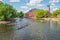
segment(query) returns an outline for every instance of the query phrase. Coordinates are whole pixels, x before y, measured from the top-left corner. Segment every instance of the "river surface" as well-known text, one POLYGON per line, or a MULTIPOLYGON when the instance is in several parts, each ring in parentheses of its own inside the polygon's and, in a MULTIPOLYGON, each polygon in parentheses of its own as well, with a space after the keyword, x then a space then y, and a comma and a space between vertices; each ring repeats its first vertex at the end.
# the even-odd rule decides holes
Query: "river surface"
POLYGON ((46 22, 40 22, 39 20, 27 19, 23 18, 25 19, 17 19, 16 21, 16 25, 10 25, 4 24, 0 24, 0 40, 60 40, 60 22, 54 22, 51 20, 50 20, 46 22))

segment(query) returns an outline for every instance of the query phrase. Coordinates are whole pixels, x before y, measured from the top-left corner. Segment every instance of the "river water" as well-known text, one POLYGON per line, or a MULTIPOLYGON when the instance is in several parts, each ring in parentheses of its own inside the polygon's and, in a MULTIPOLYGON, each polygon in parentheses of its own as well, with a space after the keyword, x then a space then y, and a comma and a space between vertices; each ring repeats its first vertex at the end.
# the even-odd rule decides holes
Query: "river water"
POLYGON ((25 19, 17 19, 16 21, 16 25, 10 25, 4 24, 0 24, 0 40, 60 40, 60 23, 58 22, 53 22, 52 20, 45 22, 40 22, 39 20, 27 19, 23 18, 25 19), (24 27, 24 25, 25 25, 25 26, 24 27))

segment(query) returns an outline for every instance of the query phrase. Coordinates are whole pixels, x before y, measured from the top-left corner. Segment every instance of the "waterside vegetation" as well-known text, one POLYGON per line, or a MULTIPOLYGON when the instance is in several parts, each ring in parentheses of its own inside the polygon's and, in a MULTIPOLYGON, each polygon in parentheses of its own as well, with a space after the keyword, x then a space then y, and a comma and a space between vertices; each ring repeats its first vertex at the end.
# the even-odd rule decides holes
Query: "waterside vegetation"
MULTIPOLYGON (((24 13, 21 11, 21 12, 17 12, 17 10, 12 6, 10 4, 4 3, 0 1, 0 21, 10 21, 10 20, 13 20, 14 18, 24 18, 24 13)), ((49 18, 48 16, 47 10, 44 10, 44 9, 37 9, 37 11, 36 11, 36 15, 35 15, 36 16, 36 19, 44 19, 44 20, 49 20, 47 18, 49 18)), ((60 15, 60 9, 58 9, 54 11, 51 13, 50 18, 53 18, 55 20, 56 19, 56 20, 60 20, 59 18, 60 18, 59 15, 60 15), (58 19, 56 19, 57 17, 58 19), (55 19, 54 18, 55 18, 55 19)))
POLYGON ((9 21, 17 17, 22 18, 24 16, 23 12, 17 12, 17 10, 12 6, 10 4, 4 3, 0 1, 0 20, 3 21, 9 21))

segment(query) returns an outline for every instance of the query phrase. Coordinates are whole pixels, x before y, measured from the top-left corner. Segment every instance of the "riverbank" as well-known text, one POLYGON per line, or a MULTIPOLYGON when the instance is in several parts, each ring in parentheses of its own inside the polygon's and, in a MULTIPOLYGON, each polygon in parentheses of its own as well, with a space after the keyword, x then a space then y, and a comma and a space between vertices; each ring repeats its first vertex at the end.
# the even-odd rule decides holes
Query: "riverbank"
POLYGON ((59 21, 60 18, 41 18, 47 21, 51 20, 54 21, 59 21))
POLYGON ((11 25, 12 26, 17 24, 15 22, 7 21, 0 21, 0 24, 4 24, 11 25))
POLYGON ((17 18, 13 18, 15 19, 11 19, 10 21, 0 21, 0 24, 4 24, 13 25, 17 24, 15 22, 17 18))
MULTIPOLYGON (((13 22, 9 21, 0 21, 0 24, 7 24, 12 25, 16 24, 16 23, 12 21, 13 22)), ((57 21, 58 22, 60 18, 40 18, 43 20, 50 21, 48 20, 57 21)), ((35 18, 34 20, 36 20, 35 18)))
POLYGON ((10 21, 0 21, 0 24, 6 24, 10 23, 10 21))

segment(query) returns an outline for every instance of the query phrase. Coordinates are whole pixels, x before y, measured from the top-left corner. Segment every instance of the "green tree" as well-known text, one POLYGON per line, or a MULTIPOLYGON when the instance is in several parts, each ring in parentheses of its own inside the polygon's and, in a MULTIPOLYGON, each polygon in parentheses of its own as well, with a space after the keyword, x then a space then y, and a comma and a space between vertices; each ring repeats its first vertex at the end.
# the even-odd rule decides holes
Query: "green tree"
POLYGON ((22 18, 24 17, 24 13, 22 11, 17 13, 17 17, 22 18))
POLYGON ((53 14, 52 15, 56 17, 58 17, 56 16, 60 14, 60 9, 53 11, 53 14))
POLYGON ((47 17, 47 11, 42 9, 38 9, 36 13, 36 17, 38 18, 42 18, 47 17))
POLYGON ((10 18, 15 18, 16 16, 16 9, 14 9, 11 5, 7 4, 3 4, 0 8, 0 20, 5 20, 6 21, 12 19, 10 18))
POLYGON ((0 8, 3 4, 4 3, 0 1, 0 8))

